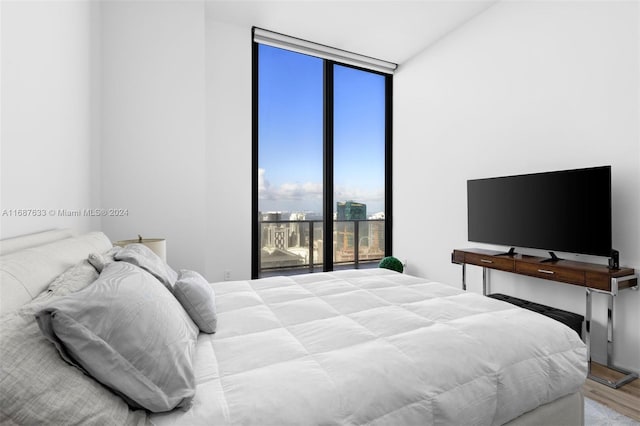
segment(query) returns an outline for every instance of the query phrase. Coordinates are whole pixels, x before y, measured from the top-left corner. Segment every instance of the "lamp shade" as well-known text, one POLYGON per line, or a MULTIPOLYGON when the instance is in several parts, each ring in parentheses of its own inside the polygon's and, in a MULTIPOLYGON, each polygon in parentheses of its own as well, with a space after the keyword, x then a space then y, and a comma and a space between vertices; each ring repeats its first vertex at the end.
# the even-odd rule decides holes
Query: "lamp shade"
POLYGON ((166 239, 158 238, 143 238, 140 236, 136 239, 126 240, 122 240, 112 243, 117 246, 124 247, 127 245, 137 243, 145 245, 163 260, 166 261, 166 239))

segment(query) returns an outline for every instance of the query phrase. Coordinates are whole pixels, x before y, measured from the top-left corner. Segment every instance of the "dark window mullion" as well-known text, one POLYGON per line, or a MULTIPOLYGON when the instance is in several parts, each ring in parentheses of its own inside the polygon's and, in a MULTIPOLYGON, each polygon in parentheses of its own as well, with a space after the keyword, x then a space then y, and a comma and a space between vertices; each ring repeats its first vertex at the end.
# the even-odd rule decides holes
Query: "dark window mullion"
POLYGON ((333 100, 334 96, 333 61, 324 60, 324 79, 323 83, 324 99, 323 112, 324 116, 323 147, 324 150, 323 161, 324 170, 323 175, 323 204, 324 208, 323 215, 323 271, 333 271, 333 229, 334 225, 333 218, 333 185, 334 157, 333 153, 334 133, 334 113, 333 100))
POLYGON ((392 256, 392 220, 393 216, 392 211, 392 175, 392 122, 393 79, 391 75, 386 75, 385 80, 385 227, 385 256, 392 256))
MULTIPOLYGON (((251 277, 254 279, 259 278, 261 259, 260 260, 261 248, 261 230, 259 214, 258 174, 259 160, 258 154, 259 146, 258 134, 259 124, 259 104, 258 99, 259 89, 258 85, 259 79, 258 69, 259 63, 259 44, 252 41, 252 142, 252 193, 251 197, 252 209, 252 222, 251 277)), ((254 35, 254 30, 252 29, 251 36, 253 41, 254 35)))

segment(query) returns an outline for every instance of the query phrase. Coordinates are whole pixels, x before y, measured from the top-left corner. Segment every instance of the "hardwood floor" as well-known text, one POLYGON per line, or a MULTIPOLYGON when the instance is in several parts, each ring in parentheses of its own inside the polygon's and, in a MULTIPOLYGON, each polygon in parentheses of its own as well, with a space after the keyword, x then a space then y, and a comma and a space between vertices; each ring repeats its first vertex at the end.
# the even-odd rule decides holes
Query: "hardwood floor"
MULTIPOLYGON (((620 413, 637 421, 640 421, 640 379, 637 379, 617 389, 613 389, 589 379, 588 378, 582 388, 584 396, 592 399, 620 413)), ((612 380, 619 378, 619 373, 608 369, 600 364, 592 363, 592 370, 594 374, 612 380)))

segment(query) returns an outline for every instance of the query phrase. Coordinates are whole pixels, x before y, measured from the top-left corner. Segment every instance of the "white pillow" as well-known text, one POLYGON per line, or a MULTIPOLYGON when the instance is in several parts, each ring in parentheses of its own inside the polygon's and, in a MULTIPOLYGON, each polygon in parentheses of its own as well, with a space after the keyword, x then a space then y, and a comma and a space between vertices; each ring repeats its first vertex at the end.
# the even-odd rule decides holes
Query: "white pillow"
POLYGON ((217 324, 217 318, 215 306, 215 294, 213 289, 209 283, 200 274, 195 271, 185 270, 180 270, 174 289, 174 295, 201 331, 208 333, 215 333, 217 324))
POLYGON ((54 280, 45 291, 40 294, 29 303, 21 307, 18 312, 24 315, 33 315, 40 310, 55 298, 67 295, 82 290, 97 280, 99 275, 91 264, 86 260, 84 260, 68 269, 54 280))

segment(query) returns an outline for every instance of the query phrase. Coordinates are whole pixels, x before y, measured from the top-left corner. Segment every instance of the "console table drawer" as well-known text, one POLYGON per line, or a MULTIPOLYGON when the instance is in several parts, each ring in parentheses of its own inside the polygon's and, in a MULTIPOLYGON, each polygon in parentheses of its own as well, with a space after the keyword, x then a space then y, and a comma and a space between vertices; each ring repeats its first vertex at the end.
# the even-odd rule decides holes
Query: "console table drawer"
POLYGON ((489 268, 512 272, 514 271, 514 262, 512 258, 499 257, 495 257, 490 255, 485 255, 473 253, 465 253, 465 262, 467 263, 489 268))
POLYGON ((516 273, 522 274, 545 279, 583 286, 585 285, 585 272, 578 270, 569 268, 559 267, 547 264, 538 264, 534 263, 516 262, 516 273))

